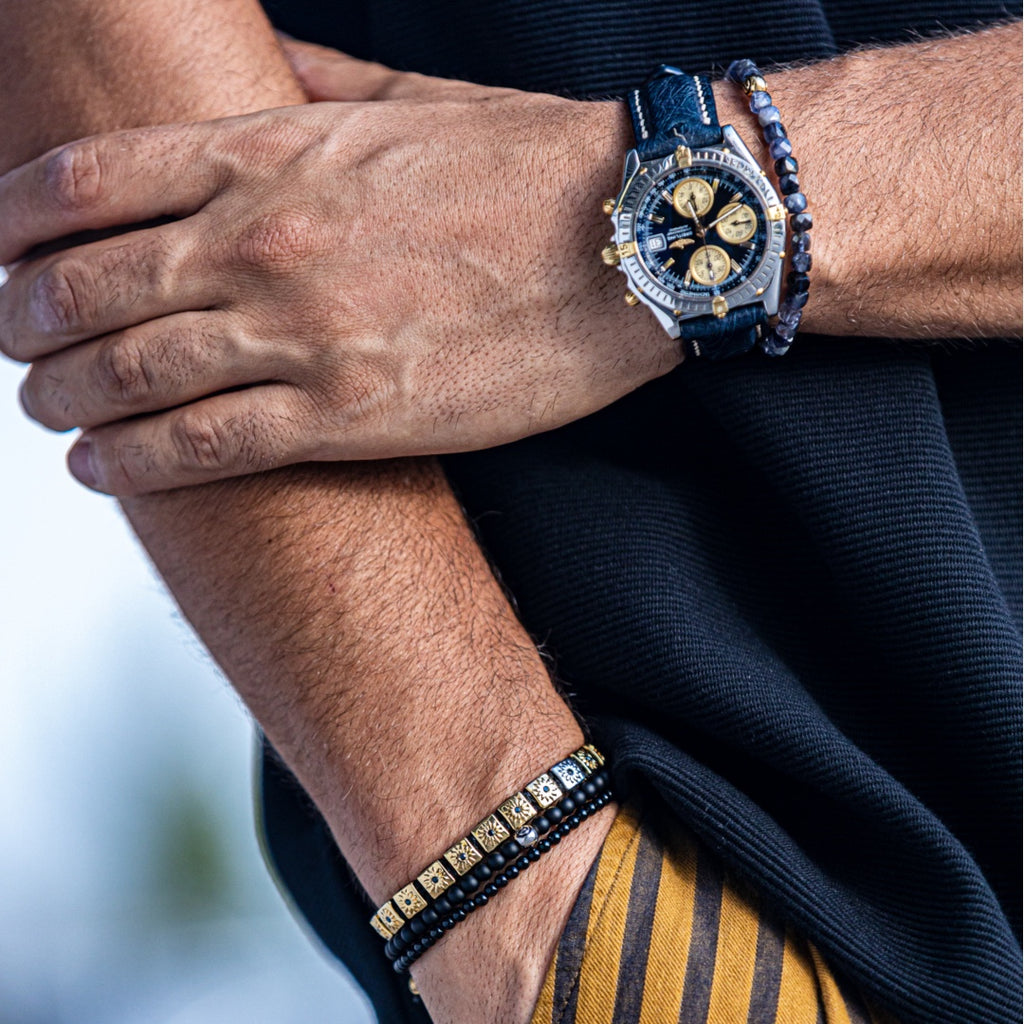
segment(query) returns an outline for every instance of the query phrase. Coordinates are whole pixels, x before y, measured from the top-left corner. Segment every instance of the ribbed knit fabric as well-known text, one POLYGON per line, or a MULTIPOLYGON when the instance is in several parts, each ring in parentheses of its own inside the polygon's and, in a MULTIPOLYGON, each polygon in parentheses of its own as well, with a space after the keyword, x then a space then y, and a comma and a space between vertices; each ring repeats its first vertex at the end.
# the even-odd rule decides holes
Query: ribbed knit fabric
MULTIPOLYGON (((768 907, 807 936, 837 968, 907 1024, 1009 1024, 1020 1020, 1020 354, 1018 345, 996 341, 973 350, 803 336, 786 359, 686 365, 585 421, 496 450, 448 458, 445 465, 533 634, 543 640, 624 785, 642 775, 707 846, 757 889, 768 907)), ((662 61, 705 72, 743 55, 762 63, 831 55, 852 44, 978 24, 1020 12, 1003 4, 791 0, 694 6, 633 0, 525 0, 497 5, 480 0, 380 0, 360 7, 306 2, 269 5, 284 28, 399 67, 580 96, 622 93, 662 61)), ((272 857, 319 936, 350 966, 387 1022, 425 1019, 390 973, 365 925, 366 906, 303 795, 276 765, 265 779, 265 814, 272 857)))

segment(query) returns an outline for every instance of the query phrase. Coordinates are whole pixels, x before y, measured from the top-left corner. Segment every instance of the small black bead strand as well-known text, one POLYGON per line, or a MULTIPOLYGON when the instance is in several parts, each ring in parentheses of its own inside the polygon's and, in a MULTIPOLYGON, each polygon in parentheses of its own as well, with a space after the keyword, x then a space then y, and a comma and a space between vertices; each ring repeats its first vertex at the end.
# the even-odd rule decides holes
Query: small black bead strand
POLYGON ((567 835, 614 798, 610 789, 591 799, 571 815, 565 817, 557 827, 527 850, 513 863, 497 874, 485 888, 475 896, 468 899, 407 948, 391 965, 397 973, 403 973, 448 931, 478 909, 484 905, 513 879, 557 845, 567 835))
MULTIPOLYGON (((471 896, 483 885, 494 882, 494 877, 507 865, 512 865, 525 849, 514 839, 509 839, 462 877, 440 897, 406 924, 385 943, 384 950, 389 960, 396 960, 406 948, 425 935, 445 916, 450 914, 458 907, 465 906, 471 896)), ((606 767, 602 769, 566 793, 559 802, 529 822, 542 837, 565 817, 586 804, 589 799, 607 789, 610 784, 610 776, 606 767)))
POLYGON ((793 148, 780 119, 780 113, 766 89, 763 76, 755 64, 746 58, 731 63, 725 77, 744 88, 750 97, 750 109, 758 117, 778 179, 784 207, 790 215, 790 270, 786 278, 787 292, 779 308, 777 321, 761 339, 761 348, 768 356, 780 356, 788 352, 802 318, 804 305, 808 302, 809 277, 812 261, 809 232, 813 224, 806 197, 801 190, 797 174, 799 168, 797 160, 792 157, 793 148))

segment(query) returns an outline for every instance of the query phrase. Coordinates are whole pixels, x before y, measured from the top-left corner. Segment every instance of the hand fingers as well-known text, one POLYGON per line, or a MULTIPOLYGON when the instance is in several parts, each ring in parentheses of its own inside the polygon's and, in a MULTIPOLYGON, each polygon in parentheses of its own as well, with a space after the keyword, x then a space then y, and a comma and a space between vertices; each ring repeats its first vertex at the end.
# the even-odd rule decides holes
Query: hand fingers
POLYGON ((211 159, 208 148, 220 122, 203 122, 195 124, 148 127, 83 139, 51 151, 0 176, 0 266, 22 258, 34 246, 81 231, 132 224, 168 215, 182 217, 195 211, 223 186, 232 171, 226 159, 211 159))
POLYGON ((403 99, 429 101, 468 97, 480 88, 472 83, 431 77, 420 74, 396 71, 380 64, 357 59, 333 49, 279 36, 283 50, 293 70, 311 101, 360 102, 403 99))
POLYGON ((84 434, 68 454, 68 468, 82 484, 105 493, 127 497, 258 472, 309 459, 316 451, 300 434, 295 413, 297 391, 288 384, 274 383, 222 394, 170 411, 98 427, 84 434))
POLYGON ((172 223, 79 246, 51 256, 18 264, 0 291, 0 352, 27 363, 80 341, 178 312, 207 308, 217 301, 214 276, 203 272, 195 257, 196 233, 193 221, 172 223))
POLYGON ((27 414, 51 429, 87 428, 151 412, 173 408, 232 388, 277 378, 284 369, 269 347, 262 347, 235 326, 227 313, 185 313, 152 321, 78 345, 34 363, 21 388, 21 400, 27 414))

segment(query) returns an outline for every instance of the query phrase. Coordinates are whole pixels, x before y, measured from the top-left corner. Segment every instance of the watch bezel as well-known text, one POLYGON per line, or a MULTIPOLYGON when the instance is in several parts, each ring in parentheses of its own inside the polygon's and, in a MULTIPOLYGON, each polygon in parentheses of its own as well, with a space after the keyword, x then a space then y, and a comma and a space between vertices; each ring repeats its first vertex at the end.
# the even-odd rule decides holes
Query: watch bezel
MULTIPOLYGON (((680 168, 674 153, 655 161, 640 162, 634 149, 627 159, 626 184, 616 204, 613 240, 621 249, 632 242, 634 251, 620 260, 619 269, 626 274, 632 288, 641 298, 681 320, 712 314, 715 295, 687 295, 670 290, 655 278, 642 261, 637 246, 636 214, 644 199, 668 174, 680 168), (629 164, 636 163, 631 174, 629 164)), ((744 282, 728 290, 718 291, 731 309, 763 301, 781 269, 785 240, 785 220, 770 220, 768 212, 772 207, 782 208, 781 200, 763 171, 736 152, 724 146, 698 148, 690 152, 691 167, 726 168, 742 179, 762 202, 767 230, 767 239, 761 259, 744 282)))

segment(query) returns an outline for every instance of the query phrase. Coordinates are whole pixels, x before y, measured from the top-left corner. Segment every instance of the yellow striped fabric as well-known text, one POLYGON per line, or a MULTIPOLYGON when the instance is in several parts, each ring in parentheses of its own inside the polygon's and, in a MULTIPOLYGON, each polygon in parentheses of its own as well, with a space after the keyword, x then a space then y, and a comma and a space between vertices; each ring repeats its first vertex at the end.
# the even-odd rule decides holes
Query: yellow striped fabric
POLYGON ((619 813, 573 909, 547 974, 530 1024, 896 1024, 895 1020, 864 1000, 856 990, 836 979, 817 949, 760 912, 756 895, 725 874, 720 862, 665 813, 627 803, 619 813))

